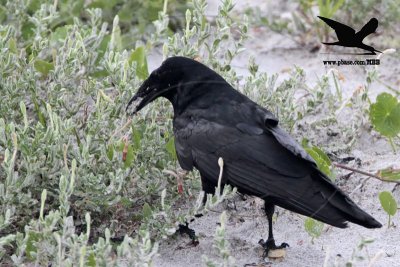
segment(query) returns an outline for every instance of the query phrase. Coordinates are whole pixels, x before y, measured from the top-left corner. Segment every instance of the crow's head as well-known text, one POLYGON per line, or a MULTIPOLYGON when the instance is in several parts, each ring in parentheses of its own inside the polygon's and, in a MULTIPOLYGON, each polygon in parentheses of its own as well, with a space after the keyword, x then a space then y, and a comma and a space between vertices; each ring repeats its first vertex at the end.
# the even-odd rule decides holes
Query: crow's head
POLYGON ((128 103, 126 110, 128 114, 133 115, 144 107, 149 103, 161 96, 168 98, 170 100, 177 94, 177 90, 185 84, 185 85, 195 77, 199 78, 203 72, 203 74, 209 70, 206 66, 192 59, 181 57, 170 57, 164 61, 160 67, 153 71, 140 87, 137 92, 128 103))

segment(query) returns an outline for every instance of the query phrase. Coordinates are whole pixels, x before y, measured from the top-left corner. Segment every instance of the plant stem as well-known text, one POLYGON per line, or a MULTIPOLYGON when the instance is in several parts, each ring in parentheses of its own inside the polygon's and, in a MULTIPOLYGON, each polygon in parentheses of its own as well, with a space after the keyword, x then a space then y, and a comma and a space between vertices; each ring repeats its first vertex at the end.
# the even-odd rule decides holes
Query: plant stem
POLYGON ((396 148, 394 142, 393 144, 393 140, 390 136, 389 138, 389 142, 395 154, 396 152, 396 148))
POLYGON ((387 180, 378 175, 373 174, 363 171, 350 167, 347 166, 342 164, 337 163, 333 163, 334 166, 340 168, 348 170, 362 174, 379 180, 385 182, 389 182, 393 183, 400 184, 400 181, 391 180, 387 180))
POLYGON ((332 70, 332 75, 334 82, 335 87, 337 95, 339 97, 339 101, 341 104, 342 100, 342 94, 339 87, 336 77, 334 72, 332 70))

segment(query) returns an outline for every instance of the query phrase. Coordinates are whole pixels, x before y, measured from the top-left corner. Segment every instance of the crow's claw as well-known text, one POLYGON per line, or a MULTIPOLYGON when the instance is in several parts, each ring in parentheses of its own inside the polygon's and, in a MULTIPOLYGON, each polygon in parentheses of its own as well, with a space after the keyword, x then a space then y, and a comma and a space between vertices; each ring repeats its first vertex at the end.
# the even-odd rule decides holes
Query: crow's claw
POLYGON ((199 242, 194 230, 190 228, 189 229, 189 225, 186 221, 185 225, 180 224, 178 230, 180 234, 187 234, 192 241, 192 242, 194 245, 198 245, 199 242))
POLYGON ((276 246, 275 241, 274 239, 267 240, 267 242, 266 242, 262 239, 258 242, 264 249, 264 256, 268 256, 268 252, 271 250, 283 249, 290 246, 286 243, 282 243, 280 246, 276 246))

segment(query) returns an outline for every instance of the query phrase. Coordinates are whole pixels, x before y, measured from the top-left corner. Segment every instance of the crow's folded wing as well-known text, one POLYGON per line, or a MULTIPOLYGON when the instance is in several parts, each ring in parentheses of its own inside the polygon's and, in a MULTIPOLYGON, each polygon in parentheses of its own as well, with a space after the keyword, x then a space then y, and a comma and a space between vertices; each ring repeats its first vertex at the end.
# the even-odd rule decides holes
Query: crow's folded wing
POLYGON ((287 209, 306 215, 338 227, 346 227, 344 213, 336 210, 352 210, 347 207, 353 203, 347 197, 318 170, 315 164, 306 153, 290 136, 277 126, 256 130, 257 126, 253 125, 246 127, 244 123, 232 127, 204 120, 199 120, 194 127, 189 126, 175 133, 175 141, 179 162, 198 169, 203 177, 212 184, 217 184, 219 172, 218 158, 222 157, 224 161, 223 183, 227 183, 237 187, 240 192, 266 199, 271 199, 276 204, 287 209))
MULTIPOLYGON (((251 191, 262 190, 258 194, 269 194, 275 191, 286 191, 287 183, 293 183, 293 178, 300 179, 308 175, 315 167, 315 163, 303 149, 285 132, 277 126, 262 128, 256 125, 241 123, 231 126, 209 121, 203 119, 198 121, 195 125, 188 124, 185 128, 175 132, 175 140, 177 155, 182 168, 190 169, 194 166, 209 179, 217 180, 219 170, 217 159, 222 156, 226 165, 229 181, 251 191)), ((297 187, 294 191, 301 189, 297 187)))

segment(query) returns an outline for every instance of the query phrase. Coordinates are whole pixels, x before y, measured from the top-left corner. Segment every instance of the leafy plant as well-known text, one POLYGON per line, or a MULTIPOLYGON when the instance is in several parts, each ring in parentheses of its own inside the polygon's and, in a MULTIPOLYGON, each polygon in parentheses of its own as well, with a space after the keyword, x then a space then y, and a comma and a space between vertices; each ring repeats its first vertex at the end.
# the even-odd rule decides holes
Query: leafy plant
POLYGON ((388 215, 388 229, 391 225, 391 217, 395 215, 397 211, 397 203, 393 196, 390 192, 386 191, 383 191, 379 193, 379 199, 382 207, 388 215))
POLYGON ((235 259, 232 255, 231 257, 230 249, 230 245, 228 241, 226 239, 226 234, 225 230, 226 226, 226 218, 227 216, 225 211, 221 214, 220 218, 220 222, 219 225, 216 230, 215 234, 213 247, 216 249, 216 252, 220 259, 219 263, 214 261, 214 260, 209 259, 207 256, 203 256, 203 260, 208 267, 226 267, 235 266, 235 259))
MULTIPOLYGON (((345 2, 345 0, 317 0, 319 14, 317 15, 327 18, 333 19, 334 16, 338 10, 342 7, 345 2)), ((330 27, 326 25, 324 25, 325 23, 321 21, 318 20, 316 29, 319 37, 324 38, 323 42, 327 40, 329 36, 330 27), (322 29, 322 33, 321 35, 321 31, 322 29)))
MULTIPOLYGON (((219 16, 217 34, 210 36, 211 24, 205 18, 205 2, 195 1, 193 9, 188 12, 184 43, 173 43, 183 36, 179 32, 169 39, 167 5, 163 6, 154 27, 147 32, 150 41, 144 45, 141 41, 124 51, 124 40, 126 32, 120 15, 113 16, 111 28, 103 20, 107 8, 69 11, 76 12, 59 24, 65 10, 60 7, 55 9, 54 3, 28 7, 24 1, 7 2, 8 13, 5 24, 0 26, 0 71, 3 75, 0 81, 0 165, 0 255, 2 263, 17 265, 29 264, 44 265, 77 265, 84 266, 107 265, 148 266, 157 252, 157 240, 173 235, 177 225, 218 204, 236 192, 227 185, 214 196, 207 196, 207 203, 203 204, 198 174, 194 174, 195 179, 187 179, 188 190, 181 195, 175 190, 175 182, 164 175, 163 170, 177 168, 176 156, 170 121, 172 109, 158 100, 151 110, 145 110, 127 122, 125 115, 126 101, 148 75, 147 56, 153 44, 165 43, 167 49, 193 52, 193 42, 199 37, 204 38, 196 42, 213 55, 210 59, 222 73, 236 80, 234 72, 228 69, 230 60, 239 52, 241 42, 229 50, 222 50, 217 46, 207 48, 208 43, 214 42, 214 37, 222 42, 234 43, 225 25, 237 26, 229 14, 233 5, 226 0, 219 16), (178 205, 184 197, 192 200, 178 210, 170 208, 178 205), (213 56, 226 55, 227 61, 221 65, 213 56), (197 36, 192 25, 194 21, 203 27, 197 36), (20 33, 20 25, 29 25, 28 33, 20 33), (16 16, 16 9, 22 16, 16 16)), ((64 0, 57 5, 66 5, 64 0)), ((105 4, 114 5, 113 1, 105 4)))
POLYGON ((317 0, 317 2, 319 10, 319 15, 328 18, 332 18, 337 11, 342 7, 345 2, 345 0, 317 0))
POLYGON ((388 93, 382 93, 378 95, 375 103, 371 104, 369 112, 371 122, 375 130, 388 138, 391 145, 394 151, 396 150, 393 142, 393 138, 397 137, 400 133, 400 104, 397 98, 388 93))
MULTIPOLYGON (((397 18, 399 17, 400 13, 399 7, 398 9, 396 1, 392 0, 367 0, 365 1, 345 1, 344 5, 341 9, 341 13, 343 13, 343 17, 353 24, 364 25, 366 22, 366 18, 370 18, 375 17, 379 19, 379 28, 383 28, 386 36, 389 36, 398 33, 399 25, 397 18), (353 11, 357 9, 358 13, 353 11), (378 6, 380 8, 375 8, 378 6)), ((380 46, 398 47, 399 41, 397 38, 382 38, 380 42, 380 46), (383 44, 387 42, 387 45, 383 44)))

